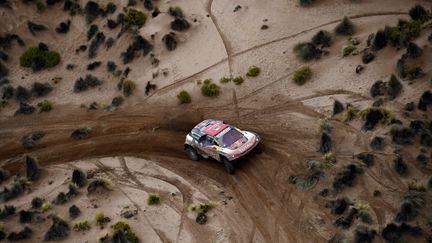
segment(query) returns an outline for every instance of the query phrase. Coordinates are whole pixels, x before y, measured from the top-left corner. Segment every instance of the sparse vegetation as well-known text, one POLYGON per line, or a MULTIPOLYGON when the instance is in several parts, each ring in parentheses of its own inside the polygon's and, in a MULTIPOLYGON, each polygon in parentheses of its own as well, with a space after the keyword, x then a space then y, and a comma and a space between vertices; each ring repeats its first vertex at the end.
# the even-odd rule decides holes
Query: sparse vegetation
POLYGON ((97 179, 91 182, 87 188, 88 193, 90 193, 95 192, 98 187, 100 187, 104 188, 108 190, 112 190, 113 186, 113 184, 111 180, 106 178, 97 178, 97 179))
POLYGON ((190 208, 190 209, 192 212, 201 213, 206 213, 210 210, 217 207, 217 203, 210 201, 203 203, 199 203, 195 205, 191 205, 190 208))
POLYGON ((309 66, 303 66, 295 71, 293 75, 292 80, 298 85, 302 85, 312 77, 312 72, 309 66))
POLYGON ((93 62, 87 65, 87 70, 91 71, 94 70, 99 67, 102 63, 103 62, 97 61, 95 62, 93 62))
POLYGON ((91 132, 91 128, 89 127, 81 127, 76 129, 72 132, 71 137, 75 139, 83 139, 88 138, 91 132))
POLYGON ((81 92, 89 89, 89 88, 98 86, 102 84, 102 81, 95 77, 89 74, 83 79, 84 78, 80 78, 77 80, 76 81, 74 85, 74 92, 81 92))
POLYGON ((44 199, 43 199, 39 197, 34 197, 31 202, 32 208, 37 209, 41 208, 44 202, 44 199))
POLYGON ((106 37, 103 32, 98 32, 96 35, 95 39, 94 37, 88 49, 88 57, 91 59, 96 57, 97 55, 97 51, 101 44, 102 45, 105 41, 106 37))
POLYGON ((168 12, 170 15, 176 18, 183 18, 184 16, 182 9, 178 6, 170 6, 168 12))
POLYGON ((18 114, 29 115, 34 113, 36 109, 35 107, 27 103, 20 102, 19 107, 16 111, 15 114, 18 115, 18 114))
POLYGON ((407 165, 403 159, 401 155, 396 154, 396 156, 393 162, 394 162, 394 168, 397 173, 402 176, 407 175, 408 173, 408 169, 407 165))
POLYGON ((10 241, 19 241, 24 240, 30 238, 33 232, 28 226, 25 226, 22 231, 17 232, 13 232, 8 235, 7 239, 10 241))
POLYGON ((25 51, 20 57, 20 65, 24 67, 32 67, 33 71, 38 71, 45 68, 50 68, 55 66, 59 64, 61 60, 60 54, 54 51, 43 51, 36 47, 31 47, 25 51))
POLYGON ((370 147, 375 150, 381 151, 383 150, 385 146, 384 139, 385 138, 377 136, 373 138, 370 144, 370 147))
POLYGON ((38 97, 41 97, 46 95, 52 91, 52 85, 47 82, 43 83, 35 82, 32 86, 31 92, 38 97))
POLYGON ((145 23, 147 18, 146 14, 136 9, 130 8, 129 8, 124 20, 125 28, 127 30, 137 30, 141 28, 145 23))
POLYGON ((342 119, 344 122, 348 122, 356 118, 359 114, 359 110, 350 104, 349 103, 346 107, 346 110, 344 114, 342 119))
POLYGON ((232 78, 230 77, 223 77, 220 79, 220 83, 224 84, 227 83, 231 82, 232 80, 232 78))
POLYGON ((104 212, 97 212, 95 215, 95 220, 96 224, 100 226, 104 226, 105 225, 111 221, 110 218, 105 216, 104 212))
POLYGON ((52 104, 51 102, 47 100, 43 100, 43 101, 38 103, 37 105, 39 108, 41 113, 42 112, 48 112, 52 110, 52 104))
POLYGON ((307 42, 303 42, 298 44, 294 46, 294 52, 298 58, 304 61, 309 61, 315 59, 320 59, 322 54, 322 51, 315 46, 314 44, 307 42))
POLYGON ((147 203, 149 205, 157 205, 161 203, 161 201, 160 196, 156 193, 150 193, 148 194, 147 203))
POLYGON ((261 71, 259 67, 255 66, 250 66, 247 73, 246 74, 247 77, 257 77, 260 73, 261 71))
POLYGON ((86 220, 82 220, 84 221, 80 221, 76 223, 75 222, 73 229, 78 232, 81 231, 86 231, 90 229, 91 227, 88 221, 86 220))
POLYGON ((356 48, 356 47, 350 44, 351 45, 344 46, 342 49, 342 56, 345 57, 349 55, 358 48, 356 48))
POLYGON ((321 30, 315 34, 312 38, 312 43, 315 45, 320 45, 323 47, 330 47, 332 43, 332 36, 330 32, 325 30, 321 30))
POLYGON ((86 20, 87 24, 91 24, 95 19, 103 13, 103 9, 100 8, 99 4, 93 1, 88 1, 85 6, 84 9, 84 13, 86 20))
POLYGON ((312 2, 313 4, 314 0, 299 0, 299 2, 302 7, 306 7, 312 5, 312 2))
POLYGON ((25 156, 23 162, 24 166, 25 164, 26 171, 26 175, 28 180, 32 181, 37 180, 40 176, 41 172, 38 160, 36 158, 29 156, 25 156))
POLYGON ((408 57, 413 59, 417 58, 421 56, 423 52, 421 48, 416 44, 412 42, 409 42, 407 46, 406 53, 408 57))
POLYGON ((362 169, 357 166, 358 165, 352 164, 350 164, 346 166, 339 172, 335 176, 332 184, 333 188, 336 192, 340 192, 344 187, 349 186, 349 187, 353 186, 355 180, 358 174, 362 173, 362 169))
POLYGON ((183 90, 177 95, 178 101, 179 99, 180 104, 186 104, 191 103, 192 100, 190 95, 187 91, 183 90))
POLYGON ((52 208, 52 204, 48 202, 44 202, 41 207, 42 212, 45 212, 52 208))
POLYGON ((242 76, 238 76, 232 79, 233 83, 237 85, 241 85, 244 81, 243 77, 242 76))
POLYGON ((349 36, 354 34, 355 32, 355 26, 352 22, 348 17, 344 17, 342 21, 336 26, 335 31, 337 34, 349 36))
POLYGON ((177 18, 171 22, 170 25, 172 30, 179 31, 184 31, 190 28, 190 24, 189 23, 186 19, 182 18, 177 18))
POLYGON ((79 216, 81 214, 81 210, 75 205, 71 205, 73 206, 69 207, 69 215, 71 218, 75 218, 79 216))
POLYGON ((388 37, 384 30, 380 30, 376 33, 375 34, 371 44, 373 49, 376 50, 380 50, 387 46, 388 41, 388 37))
POLYGON ((203 96, 211 97, 215 97, 219 95, 220 93, 220 87, 214 83, 213 83, 211 79, 208 79, 204 81, 204 83, 201 88, 201 92, 203 96))
POLYGON ((401 145, 412 144, 414 139, 415 133, 412 129, 404 127, 398 124, 396 124, 392 126, 390 130, 390 133, 392 137, 392 141, 397 144, 401 145))
POLYGON ((382 107, 377 107, 379 108, 369 108, 364 110, 360 112, 360 114, 365 122, 364 126, 362 127, 366 130, 371 130, 375 128, 375 127, 378 123, 383 124, 389 124, 391 120, 393 117, 392 112, 382 107))
POLYGON ((16 211, 16 207, 12 205, 8 205, 4 204, 3 209, 0 209, 0 219, 4 219, 10 216, 15 214, 17 210, 16 211))
POLYGON ((150 42, 146 40, 146 39, 139 35, 134 35, 134 40, 132 44, 128 47, 126 51, 121 53, 122 60, 124 65, 125 64, 130 63, 137 55, 141 50, 142 52, 144 57, 145 56, 153 49, 153 47, 150 42))
POLYGON ((136 86, 134 82, 130 80, 124 80, 122 83, 123 94, 126 98, 127 97, 133 94, 133 93, 136 88, 136 86))
POLYGON ((127 242, 134 243, 138 243, 139 241, 138 237, 136 235, 128 224, 122 221, 119 221, 110 227, 117 231, 116 232, 114 235, 114 238, 116 238, 115 235, 119 234, 124 235, 124 236, 127 240, 127 242))
POLYGON ((420 21, 424 22, 432 18, 432 17, 431 13, 426 10, 422 5, 417 4, 417 5, 410 9, 409 14, 411 18, 411 19, 420 21))
POLYGON ((59 217, 55 215, 51 215, 52 220, 52 224, 48 231, 45 233, 44 238, 45 241, 56 241, 61 240, 65 238, 69 235, 70 229, 68 223, 59 217))

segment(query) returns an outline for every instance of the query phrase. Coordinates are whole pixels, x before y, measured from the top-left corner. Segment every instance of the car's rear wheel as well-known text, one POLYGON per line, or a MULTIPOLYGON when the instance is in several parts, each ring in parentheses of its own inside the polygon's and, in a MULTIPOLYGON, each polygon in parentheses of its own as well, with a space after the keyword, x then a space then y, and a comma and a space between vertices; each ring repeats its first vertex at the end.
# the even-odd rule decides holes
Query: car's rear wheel
POLYGON ((222 156, 222 161, 226 169, 229 174, 234 174, 235 169, 233 163, 228 160, 227 158, 223 157, 222 156))
POLYGON ((194 161, 197 161, 199 158, 199 156, 196 150, 190 146, 187 146, 185 150, 189 158, 190 159, 194 161))

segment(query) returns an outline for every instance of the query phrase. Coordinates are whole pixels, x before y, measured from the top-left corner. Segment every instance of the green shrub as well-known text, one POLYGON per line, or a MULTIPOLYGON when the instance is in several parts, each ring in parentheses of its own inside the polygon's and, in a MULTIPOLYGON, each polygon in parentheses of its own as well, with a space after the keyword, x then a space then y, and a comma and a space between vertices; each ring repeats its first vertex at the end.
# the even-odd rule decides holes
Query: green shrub
POLYGON ((46 100, 43 101, 38 103, 37 105, 39 108, 41 113, 42 112, 47 112, 52 110, 52 103, 50 101, 46 100))
POLYGON ((102 226, 106 225, 109 221, 109 218, 105 216, 104 212, 97 212, 95 215, 95 221, 97 225, 102 226))
POLYGON ((160 196, 156 193, 149 193, 148 196, 147 201, 148 205, 157 205, 161 203, 161 201, 160 196))
POLYGON ((412 19, 415 20, 423 21, 424 22, 430 19, 431 19, 432 15, 422 6, 418 4, 414 6, 414 7, 410 9, 409 14, 412 19))
POLYGON ((184 16, 183 12, 181 8, 177 6, 170 6, 168 11, 170 15, 176 18, 183 18, 184 16))
POLYGON ((304 7, 309 6, 313 3, 314 0, 299 0, 300 5, 304 7))
POLYGON ((240 76, 233 78, 233 80, 234 84, 239 85, 241 85, 244 81, 243 77, 241 76, 240 76))
POLYGON ((89 127, 81 127, 76 129, 72 132, 71 137, 75 139, 82 139, 87 138, 90 134, 92 129, 89 127))
POLYGON ((408 182, 408 189, 411 191, 426 192, 427 190, 426 191, 426 186, 422 185, 418 185, 416 181, 414 180, 410 180, 412 181, 408 182))
POLYGON ((134 243, 138 243, 139 241, 138 237, 136 235, 128 224, 122 221, 118 221, 118 222, 112 225, 111 228, 115 229, 113 230, 121 231, 125 236, 127 240, 127 242, 134 243))
POLYGON ((0 79, 1 81, 4 77, 8 76, 9 72, 8 68, 3 64, 0 61, 0 79))
POLYGON ((41 207, 42 212, 45 212, 52 208, 52 206, 50 202, 44 202, 41 207))
POLYGON ((127 97, 133 94, 133 93, 136 88, 136 86, 134 82, 130 80, 124 80, 122 84, 123 88, 123 93, 125 97, 127 97))
POLYGON ((308 80, 312 77, 312 72, 309 66, 303 66, 295 71, 293 75, 292 80, 298 85, 302 85, 308 80))
POLYGON ((223 77, 220 79, 220 83, 228 83, 232 81, 232 78, 228 77, 223 77))
POLYGON ((145 23, 147 18, 146 14, 138 10, 130 8, 128 11, 127 16, 126 14, 124 21, 126 31, 127 30, 136 30, 142 27, 145 23))
POLYGON ((313 43, 305 42, 301 43, 296 44, 293 50, 297 57, 304 61, 308 61, 310 60, 317 59, 321 58, 322 52, 322 51, 317 48, 313 43))
POLYGON ((89 24, 93 22, 98 16, 102 14, 103 10, 100 8, 99 4, 93 1, 88 1, 85 6, 84 8, 84 12, 87 24, 89 24))
POLYGON ((86 75, 86 77, 84 78, 80 78, 77 80, 76 81, 74 85, 74 92, 81 92, 87 90, 91 87, 95 87, 101 85, 102 83, 102 81, 98 78, 92 75, 86 75))
POLYGON ((190 209, 192 212, 201 213, 205 213, 209 211, 211 209, 215 208, 217 205, 217 203, 209 201, 208 202, 196 204, 197 205, 192 205, 191 204, 190 209))
POLYGON ((72 228, 76 231, 85 231, 90 229, 91 227, 88 221, 87 220, 83 220, 85 221, 82 221, 75 223, 74 227, 72 228))
POLYGON ((191 97, 189 93, 186 91, 184 90, 180 92, 177 96, 178 100, 179 100, 180 104, 186 104, 191 103, 191 97))
POLYGON ((409 80, 413 80, 423 77, 425 74, 422 69, 421 67, 417 67, 410 69, 407 73, 407 78, 408 76, 409 80))
POLYGON ((38 58, 42 59, 44 63, 43 68, 50 68, 55 66, 59 64, 61 59, 60 54, 56 52, 52 51, 43 51, 36 47, 31 47, 25 51, 20 57, 20 65, 24 67, 32 67, 32 61, 34 58, 38 58))
POLYGON ((354 51, 356 50, 356 47, 350 44, 351 45, 344 46, 342 49, 342 56, 344 57, 349 55, 354 51))
POLYGON ((359 114, 359 110, 355 108, 351 105, 347 105, 347 107, 342 119, 344 122, 348 122, 356 118, 359 114))
POLYGON ((422 55, 423 51, 418 45, 412 42, 408 43, 406 51, 407 56, 413 59, 420 57, 422 55))
POLYGON ((321 45, 324 47, 330 47, 332 43, 332 37, 330 32, 325 30, 321 30, 315 34, 312 38, 312 43, 316 45, 321 45))
POLYGON ((46 6, 42 1, 38 0, 37 2, 36 0, 36 6, 38 10, 38 11, 42 12, 46 10, 46 6))
POLYGON ((219 95, 220 93, 220 87, 212 82, 210 79, 206 79, 208 80, 205 80, 203 86, 202 84, 201 91, 202 95, 209 97, 215 97, 219 95))
POLYGON ((344 17, 342 21, 336 26, 335 31, 337 34, 344 35, 348 35, 346 36, 353 35, 355 32, 355 26, 352 22, 348 17, 344 17))
POLYGON ((103 187, 108 190, 112 190, 113 186, 113 184, 111 180, 107 178, 98 178, 98 181, 101 183, 102 187, 103 187))
POLYGON ((408 21, 399 21, 398 26, 394 28, 392 28, 392 31, 390 37, 390 42, 392 46, 399 47, 404 47, 408 45, 408 44, 411 40, 420 36, 421 31, 423 23, 420 21, 413 20, 413 21, 406 22, 408 21))
POLYGON ((247 73, 246 74, 247 77, 255 77, 259 75, 260 73, 260 68, 255 66, 250 66, 247 73))

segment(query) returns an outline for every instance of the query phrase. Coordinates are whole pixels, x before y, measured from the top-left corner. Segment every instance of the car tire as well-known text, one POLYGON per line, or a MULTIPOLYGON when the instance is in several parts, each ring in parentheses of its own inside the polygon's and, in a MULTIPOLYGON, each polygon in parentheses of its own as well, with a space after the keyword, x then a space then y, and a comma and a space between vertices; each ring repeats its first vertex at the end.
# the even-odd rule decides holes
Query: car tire
POLYGON ((190 146, 187 146, 187 148, 185 150, 189 158, 190 159, 194 161, 197 161, 199 158, 199 156, 196 150, 190 146))
POLYGON ((228 160, 227 158, 223 157, 222 159, 223 165, 224 163, 225 168, 229 174, 234 174, 235 170, 233 163, 228 160))
POLYGON ((254 152, 257 154, 261 154, 263 149, 261 144, 259 144, 254 148, 254 152))

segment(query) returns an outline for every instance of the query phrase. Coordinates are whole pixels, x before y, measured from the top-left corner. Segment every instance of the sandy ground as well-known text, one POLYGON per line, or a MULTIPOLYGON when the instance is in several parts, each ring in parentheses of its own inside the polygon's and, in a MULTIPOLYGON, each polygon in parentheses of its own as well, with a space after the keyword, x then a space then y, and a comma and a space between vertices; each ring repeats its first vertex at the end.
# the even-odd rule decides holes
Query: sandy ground
MULTIPOLYGON (((73 168, 96 169, 99 176, 109 177, 115 185, 112 191, 89 195, 82 189, 80 196, 63 206, 55 206, 52 211, 67 219, 67 207, 76 203, 85 213, 79 219, 93 220, 94 213, 103 210, 115 221, 126 206, 138 210, 137 216, 128 220, 143 242, 325 242, 337 233, 352 240, 352 232, 359 220, 348 230, 340 230, 332 224, 337 217, 324 207, 328 199, 346 195, 356 202, 366 202, 370 205, 374 222, 370 227, 379 231, 394 218, 408 182, 413 178, 425 185, 431 172, 430 165, 421 168, 415 161, 418 152, 415 145, 404 149, 411 173, 406 177, 400 177, 393 171, 393 147, 389 145, 378 156, 376 163, 357 179, 354 187, 345 189, 339 194, 332 194, 326 199, 317 195, 320 191, 331 186, 332 178, 340 168, 353 161, 352 155, 370 150, 368 144, 374 135, 388 136, 388 128, 381 126, 367 132, 361 130, 362 122, 342 123, 339 116, 329 119, 333 127, 334 153, 338 159, 336 166, 325 171, 327 175, 311 190, 303 192, 287 182, 288 175, 308 175, 307 160, 320 159, 317 130, 319 118, 331 115, 334 98, 364 109, 373 103, 368 90, 375 80, 389 78, 402 52, 388 47, 378 52, 377 59, 366 67, 362 74, 357 75, 354 70, 361 63, 360 56, 341 57, 339 49, 349 41, 343 37, 336 37, 329 55, 307 64, 313 69, 313 79, 301 87, 290 81, 293 71, 304 64, 293 56, 292 49, 297 42, 309 40, 319 29, 331 30, 344 15, 351 16, 358 29, 355 35, 365 47, 367 35, 388 24, 395 24, 399 18, 408 18, 406 12, 415 3, 427 4, 427 1, 358 1, 338 0, 321 2, 309 8, 300 8, 295 1, 220 1, 159 1, 159 9, 165 10, 172 5, 181 6, 192 24, 192 29, 178 35, 182 41, 174 52, 165 51, 159 39, 168 31, 170 17, 165 15, 149 20, 140 32, 146 39, 157 31, 154 52, 161 61, 158 67, 152 67, 148 57, 136 59, 129 66, 132 70, 128 77, 139 85, 136 93, 114 112, 86 111, 78 106, 95 101, 105 105, 121 92, 116 89, 118 79, 107 74, 105 64, 91 74, 104 78, 104 84, 98 88, 77 94, 72 92, 73 82, 87 73, 86 66, 90 62, 83 52, 76 56, 75 49, 86 41, 87 27, 82 17, 72 17, 71 31, 63 37, 53 31, 57 23, 68 18, 57 5, 47 14, 37 14, 34 7, 17 3, 12 12, 0 9, 0 33, 10 32, 19 33, 28 45, 43 41, 53 49, 62 50, 62 63, 57 67, 34 74, 18 66, 18 56, 24 50, 16 45, 8 52, 12 58, 8 63, 12 83, 29 87, 35 81, 48 81, 55 77, 63 77, 52 93, 42 99, 54 101, 54 111, 26 116, 12 116, 16 108, 14 102, 0 112, 0 158, 2 165, 15 171, 20 167, 19 161, 25 153, 38 157, 44 169, 42 178, 33 185, 34 191, 11 202, 23 208, 29 207, 29 200, 37 195, 52 198, 60 191, 65 191, 73 168), (226 173, 221 165, 213 161, 188 161, 183 152, 184 135, 203 118, 219 118, 245 129, 258 132, 263 138, 264 153, 245 158, 233 176, 226 173), (218 99, 203 98, 195 81, 210 78, 217 82, 221 77, 243 75, 251 64, 259 66, 263 72, 256 78, 246 78, 242 85, 221 84, 221 94, 218 99), (209 213, 209 222, 202 226, 195 223, 195 215, 187 209, 191 204, 207 200, 218 202, 218 207, 209 213), (37 130, 43 130, 48 134, 31 150, 22 149, 19 138, 37 130), (25 24, 28 19, 49 25, 50 30, 32 37, 25 24), (89 126, 93 129, 90 138, 83 140, 72 140, 69 134, 79 126, 89 126), (192 94, 193 104, 178 106, 176 96, 183 88, 192 94), (162 205, 153 207, 146 204, 147 193, 155 191, 162 195, 162 205), (143 90, 148 80, 158 84, 158 89, 146 97, 143 90), (168 69, 168 76, 152 77, 155 72, 168 69), (74 71, 64 70, 68 62, 79 65, 74 71), (382 192, 380 197, 372 197, 374 189, 382 192), (268 30, 260 30, 261 24, 270 25, 268 30), (242 9, 234 13, 235 5, 241 5, 242 9)), ((432 48, 428 45, 420 62, 427 75, 411 84, 404 82, 404 90, 396 100, 385 104, 404 122, 409 121, 397 112, 406 102, 417 100, 423 91, 430 88, 432 48)), ((123 35, 108 52, 100 48, 96 60, 113 60, 122 67, 119 56, 129 43, 131 36, 123 35)), ((92 242, 109 229, 101 230, 93 224, 92 230, 85 233, 72 232, 67 242, 92 242)), ((37 241, 49 225, 49 220, 39 226, 31 242, 37 241)), ((99 18, 96 22, 108 37, 118 33, 102 27, 106 20, 99 18)), ((430 204, 416 219, 420 225, 425 225, 430 204)), ((16 218, 6 222, 7 229, 14 230, 20 227, 16 218)), ((422 46, 426 45, 427 33, 415 41, 422 46)), ((378 236, 374 242, 383 242, 378 236)))

